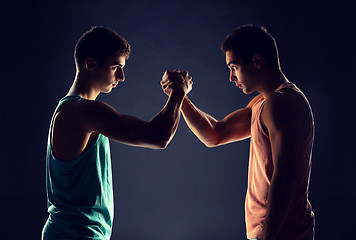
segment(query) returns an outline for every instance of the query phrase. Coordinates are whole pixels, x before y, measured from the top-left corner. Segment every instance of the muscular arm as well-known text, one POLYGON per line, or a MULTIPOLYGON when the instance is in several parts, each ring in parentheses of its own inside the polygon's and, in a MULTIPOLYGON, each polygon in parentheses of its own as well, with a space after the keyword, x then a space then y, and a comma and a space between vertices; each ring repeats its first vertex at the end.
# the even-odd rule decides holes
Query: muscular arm
POLYGON ((97 101, 93 101, 89 103, 83 116, 84 118, 85 128, 89 131, 102 133, 104 135, 112 139, 125 144, 142 147, 146 147, 155 149, 160 148, 165 148, 171 140, 178 126, 181 106, 184 95, 184 90, 173 90, 164 107, 151 121, 147 122, 134 117, 122 114, 118 112, 110 106, 104 103, 97 101))
POLYGON ((303 132, 303 110, 293 99, 280 93, 276 93, 266 100, 262 118, 269 132, 271 142, 272 156, 274 167, 270 188, 268 194, 268 199, 267 212, 264 224, 263 235, 263 240, 274 240, 277 236, 285 220, 295 193, 297 181, 297 157, 302 142, 303 132))
POLYGON ((217 120, 208 114, 198 109, 186 96, 183 101, 182 110, 183 116, 187 124, 192 131, 206 146, 211 147, 217 146, 244 139, 250 137, 251 113, 251 106, 262 96, 258 95, 248 104, 246 108, 240 109, 230 114, 220 121, 217 120))

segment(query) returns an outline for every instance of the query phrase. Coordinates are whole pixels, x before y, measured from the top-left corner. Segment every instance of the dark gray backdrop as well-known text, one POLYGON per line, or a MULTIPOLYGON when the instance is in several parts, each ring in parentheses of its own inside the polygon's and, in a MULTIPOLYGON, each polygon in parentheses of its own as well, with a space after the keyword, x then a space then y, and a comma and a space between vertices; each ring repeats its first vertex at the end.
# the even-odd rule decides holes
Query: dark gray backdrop
MULTIPOLYGON (((145 120, 150 120, 163 106, 167 98, 162 92, 159 82, 165 69, 186 69, 193 76, 194 87, 189 97, 197 106, 219 119, 231 112, 246 105, 252 97, 245 95, 228 80, 229 74, 220 46, 225 36, 237 26, 248 23, 265 25, 276 39, 279 47, 282 70, 290 80, 298 85, 308 97, 314 111, 316 130, 310 190, 310 199, 316 214, 316 239, 342 239, 338 237, 353 237, 353 227, 356 199, 354 169, 356 157, 355 124, 353 105, 353 92, 355 77, 354 15, 355 5, 352 1, 226 1, 92 1, 13 1, 0 7, 1 75, 1 159, 0 163, 1 205, 1 239, 40 239, 41 229, 47 217, 45 187, 45 153, 48 124, 58 100, 65 95, 74 77, 73 48, 80 35, 94 25, 111 27, 128 40, 132 47, 132 54, 125 68, 126 80, 109 94, 99 96, 99 100, 106 101, 122 113, 134 115, 145 120)), ((174 138, 166 150, 151 150, 126 146, 115 142, 111 142, 115 199, 115 216, 112 239, 139 240, 180 240, 245 239, 244 211, 243 207, 246 188, 249 140, 212 149, 206 148, 190 131, 183 120, 174 138)))

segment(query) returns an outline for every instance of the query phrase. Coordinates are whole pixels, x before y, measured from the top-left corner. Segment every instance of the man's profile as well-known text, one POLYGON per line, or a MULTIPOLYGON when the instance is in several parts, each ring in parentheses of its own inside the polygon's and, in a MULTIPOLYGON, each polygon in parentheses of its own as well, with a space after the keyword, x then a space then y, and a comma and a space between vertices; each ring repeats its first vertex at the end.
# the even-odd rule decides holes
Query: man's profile
MULTIPOLYGON (((129 43, 113 30, 103 27, 94 27, 82 35, 76 45, 74 54, 77 72, 73 83, 66 96, 60 100, 53 114, 49 129, 47 148, 46 167, 46 181, 49 216, 42 232, 43 239, 55 240, 60 239, 110 239, 113 218, 114 206, 109 138, 128 145, 158 149, 165 148, 172 138, 178 126, 182 101, 190 87, 183 80, 181 76, 172 76, 172 78, 180 78, 171 87, 168 99, 163 109, 150 121, 146 122, 134 117, 121 114, 107 104, 96 100, 97 96, 101 93, 108 93, 126 78, 123 70, 131 50, 129 43)), ((164 75, 172 75, 169 71, 164 75)))
MULTIPOLYGON (((194 134, 208 147, 213 147, 250 138, 250 150, 248 180, 245 204, 245 214, 247 239, 278 240, 313 240, 314 228, 314 217, 308 197, 308 189, 311 166, 311 157, 314 138, 314 124, 312 111, 307 99, 300 89, 288 80, 281 71, 277 46, 274 38, 262 27, 250 25, 246 25, 237 28, 229 34, 221 45, 226 58, 226 63, 230 71, 230 80, 247 95, 256 91, 260 94, 251 100, 246 107, 231 113, 222 120, 217 120, 194 105, 186 95, 184 99, 181 111, 187 124, 194 134)), ((168 94, 171 85, 175 80, 165 75, 161 83, 164 92, 168 94)), ((175 70, 175 74, 187 75, 187 73, 181 73, 175 70)))

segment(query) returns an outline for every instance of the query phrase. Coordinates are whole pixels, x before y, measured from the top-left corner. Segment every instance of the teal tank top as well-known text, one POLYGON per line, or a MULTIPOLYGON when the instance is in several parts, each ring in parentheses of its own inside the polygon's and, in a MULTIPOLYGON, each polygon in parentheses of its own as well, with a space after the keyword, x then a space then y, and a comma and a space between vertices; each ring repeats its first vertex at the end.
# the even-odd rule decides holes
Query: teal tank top
POLYGON ((114 209, 113 198, 112 175, 109 139, 100 133, 95 142, 88 146, 84 152, 74 160, 64 161, 57 159, 53 156, 50 139, 53 120, 56 113, 62 104, 69 101, 80 99, 80 96, 66 96, 60 100, 58 105, 52 117, 48 136, 46 164, 46 182, 49 216, 43 230, 43 236, 51 240, 68 239, 100 239, 109 240, 110 238, 113 221, 113 213, 114 209))

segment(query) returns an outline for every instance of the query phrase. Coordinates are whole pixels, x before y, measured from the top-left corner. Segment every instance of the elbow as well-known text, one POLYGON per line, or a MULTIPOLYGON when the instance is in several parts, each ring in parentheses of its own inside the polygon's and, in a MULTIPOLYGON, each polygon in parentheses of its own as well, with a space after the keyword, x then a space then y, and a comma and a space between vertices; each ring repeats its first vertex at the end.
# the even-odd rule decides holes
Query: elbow
POLYGON ((169 141, 165 140, 161 141, 160 141, 155 144, 156 149, 157 149, 161 150, 166 149, 167 145, 168 147, 169 141))
POLYGON ((173 136, 170 134, 157 134, 155 137, 155 138, 152 143, 154 149, 165 149, 169 144, 173 136))
POLYGON ((170 129, 171 130, 165 130, 167 129, 161 126, 157 126, 157 124, 154 124, 150 123, 146 129, 145 136, 145 141, 149 146, 149 148, 154 149, 164 149, 167 147, 171 140, 175 132, 170 129))
POLYGON ((216 133, 218 132, 213 132, 208 136, 210 137, 200 138, 200 139, 204 144, 206 147, 211 148, 216 147, 222 145, 221 139, 219 135, 219 134, 216 133))
POLYGON ((222 131, 223 125, 222 126, 221 122, 216 122, 212 127, 207 133, 209 133, 204 136, 200 137, 200 140, 204 143, 206 147, 211 148, 219 146, 225 144, 225 143, 223 140, 221 132, 224 132, 222 131))
POLYGON ((206 141, 204 142, 203 142, 206 147, 211 148, 218 146, 219 146, 219 144, 215 142, 210 142, 206 141))
POLYGON ((220 138, 213 138, 209 139, 200 139, 206 147, 211 148, 216 147, 220 145, 221 145, 221 143, 219 139, 220 138))
POLYGON ((141 145, 140 146, 156 150, 161 150, 165 149, 168 145, 168 142, 164 141, 150 141, 146 143, 141 145))

